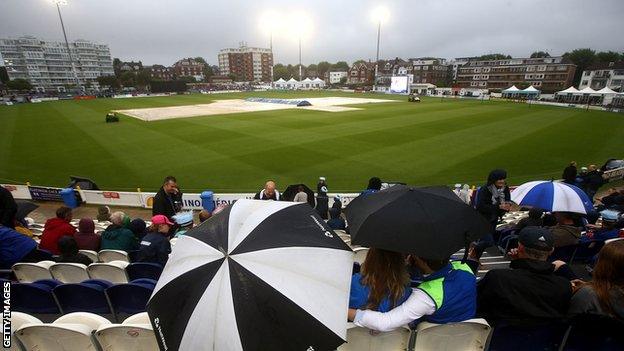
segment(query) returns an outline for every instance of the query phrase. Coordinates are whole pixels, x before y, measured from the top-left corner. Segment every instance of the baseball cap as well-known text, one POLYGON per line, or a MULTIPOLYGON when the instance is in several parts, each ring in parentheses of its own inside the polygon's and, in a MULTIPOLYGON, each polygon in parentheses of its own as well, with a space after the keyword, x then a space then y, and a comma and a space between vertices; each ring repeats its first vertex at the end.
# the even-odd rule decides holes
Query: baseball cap
POLYGON ((601 212, 600 212, 603 221, 612 222, 614 222, 618 220, 619 216, 619 212, 612 210, 605 210, 601 212))
POLYGON ((157 225, 162 224, 164 224, 173 225, 173 224, 166 216, 162 215, 156 215, 152 217, 152 223, 157 225))
POLYGON ((457 188, 461 188, 462 186, 462 184, 458 183, 456 183, 454 187, 457 188))
POLYGON ((526 247, 529 248, 538 250, 549 251, 553 249, 554 245, 554 238, 551 232, 547 229, 535 226, 528 226, 520 231, 518 241, 526 247))
POLYGON ((181 226, 185 226, 189 225, 193 223, 193 213, 190 211, 186 212, 180 212, 173 216, 173 218, 177 224, 181 226))

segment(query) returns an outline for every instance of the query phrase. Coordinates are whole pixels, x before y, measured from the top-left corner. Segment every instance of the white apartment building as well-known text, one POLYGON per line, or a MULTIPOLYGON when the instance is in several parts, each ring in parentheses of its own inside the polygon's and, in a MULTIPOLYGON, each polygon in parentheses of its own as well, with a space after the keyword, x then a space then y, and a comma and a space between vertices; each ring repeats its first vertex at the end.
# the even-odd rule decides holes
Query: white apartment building
POLYGON ((329 83, 332 84, 339 84, 342 79, 343 78, 347 78, 348 74, 348 72, 346 71, 332 71, 330 72, 329 73, 329 83))
POLYGON ((245 43, 241 43, 239 48, 226 48, 219 51, 218 58, 220 74, 226 76, 231 75, 235 75, 235 80, 242 81, 272 82, 273 55, 271 49, 252 47, 248 47, 245 43))
POLYGON ((594 90, 599 90, 606 87, 618 92, 624 92, 624 62, 620 61, 621 62, 614 62, 602 63, 588 67, 588 69, 583 72, 579 86, 579 90, 588 87, 594 90))
POLYGON ((68 86, 76 86, 76 76, 81 87, 90 87, 94 89, 98 89, 97 77, 101 76, 114 75, 111 56, 108 45, 97 44, 84 40, 77 40, 69 44, 73 60, 75 73, 72 70, 72 66, 65 42, 46 41, 30 36, 17 38, 0 39, 0 54, 6 67, 10 79, 22 78, 29 81, 37 91, 65 91, 68 86))

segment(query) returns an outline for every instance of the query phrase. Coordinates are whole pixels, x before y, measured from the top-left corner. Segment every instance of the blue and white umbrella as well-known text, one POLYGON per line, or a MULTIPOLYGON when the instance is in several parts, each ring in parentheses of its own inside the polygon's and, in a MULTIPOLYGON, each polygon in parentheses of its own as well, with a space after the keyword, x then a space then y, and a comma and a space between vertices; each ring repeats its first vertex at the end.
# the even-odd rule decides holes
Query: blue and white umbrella
POLYGON ((593 209, 593 204, 589 197, 578 187, 561 182, 543 181, 533 181, 522 184, 511 192, 511 197, 512 201, 521 206, 528 206, 540 208, 546 211, 553 212, 571 212, 575 213, 586 214, 593 209))

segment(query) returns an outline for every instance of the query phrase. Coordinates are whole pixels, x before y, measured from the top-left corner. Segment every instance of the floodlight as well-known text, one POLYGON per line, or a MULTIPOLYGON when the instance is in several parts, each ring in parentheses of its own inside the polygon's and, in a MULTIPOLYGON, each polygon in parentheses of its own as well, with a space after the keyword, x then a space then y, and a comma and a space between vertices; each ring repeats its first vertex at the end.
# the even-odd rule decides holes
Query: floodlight
POLYGON ((67 0, 52 0, 52 4, 53 3, 57 5, 67 5, 67 0))
POLYGON ((390 12, 389 11, 386 7, 380 6, 376 8, 371 12, 371 19, 376 23, 383 23, 387 22, 390 16, 390 12))

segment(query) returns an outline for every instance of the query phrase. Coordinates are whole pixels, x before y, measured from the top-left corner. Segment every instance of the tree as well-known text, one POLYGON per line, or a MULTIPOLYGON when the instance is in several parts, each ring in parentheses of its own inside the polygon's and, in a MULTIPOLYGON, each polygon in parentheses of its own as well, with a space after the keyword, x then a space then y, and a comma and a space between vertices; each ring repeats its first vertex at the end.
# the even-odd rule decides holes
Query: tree
POLYGON ((0 82, 2 83, 6 83, 10 80, 8 74, 7 70, 5 66, 0 66, 0 82))
POLYGON ((321 61, 323 62, 319 62, 319 63, 317 66, 318 75, 322 77, 324 76, 326 72, 327 72, 331 69, 332 65, 329 62, 325 61, 321 61))
POLYGON ((348 71, 349 67, 349 65, 347 62, 343 61, 338 61, 337 63, 333 64, 331 69, 333 70, 340 71, 348 71))
POLYGON ((118 58, 114 58, 113 61, 113 66, 115 74, 118 77, 120 77, 121 73, 121 69, 122 61, 118 58))
POLYGON ((305 76, 311 75, 314 76, 318 76, 318 66, 315 64, 311 64, 307 67, 303 66, 303 71, 305 76))
POLYGON ((137 87, 145 87, 150 84, 151 78, 150 73, 145 70, 141 70, 136 74, 135 81, 137 87))
POLYGON ((108 76, 101 76, 97 77, 98 84, 103 87, 103 86, 107 86, 114 90, 120 88, 120 84, 118 79, 115 75, 112 75, 108 76))
POLYGON ((289 71, 287 67, 282 64, 276 64, 273 68, 273 79, 276 80, 280 79, 288 80, 291 76, 289 71))
POLYGON ((203 57, 195 57, 194 59, 195 61, 203 64, 204 66, 202 70, 203 75, 205 80, 208 81, 208 79, 214 75, 213 69, 212 68, 203 57))
POLYGON ((347 80, 347 77, 343 77, 341 78, 339 83, 342 84, 346 84, 347 80))
POLYGON ((571 52, 567 52, 563 54, 563 57, 569 60, 577 66, 574 78, 573 84, 578 85, 581 79, 582 73, 591 65, 595 62, 596 58, 595 51, 588 48, 582 49, 576 49, 571 52))
POLYGON ((548 52, 540 51, 535 51, 537 52, 533 52, 530 56, 530 58, 546 58, 551 57, 549 53, 548 52))
POLYGON ((610 62, 617 62, 624 59, 624 57, 618 53, 613 51, 608 51, 606 52, 598 52, 596 55, 596 60, 599 62, 603 62, 607 63, 610 62))
POLYGON ((195 83, 196 81, 195 77, 191 76, 182 76, 177 78, 178 81, 182 81, 186 83, 195 83))
POLYGON ((480 56, 479 59, 482 60, 497 60, 509 59, 513 58, 509 55, 502 54, 498 53, 493 53, 495 54, 489 54, 480 56))
POLYGON ((354 65, 362 63, 366 63, 366 61, 361 59, 356 61, 352 64, 354 65))
POLYGON ((30 91, 32 88, 32 84, 28 81, 24 79, 19 78, 17 79, 11 80, 6 83, 6 85, 9 89, 13 90, 24 91, 30 91))
POLYGON ((131 87, 135 86, 135 79, 136 77, 134 73, 130 71, 126 71, 128 72, 123 72, 119 78, 121 84, 125 87, 131 87))

